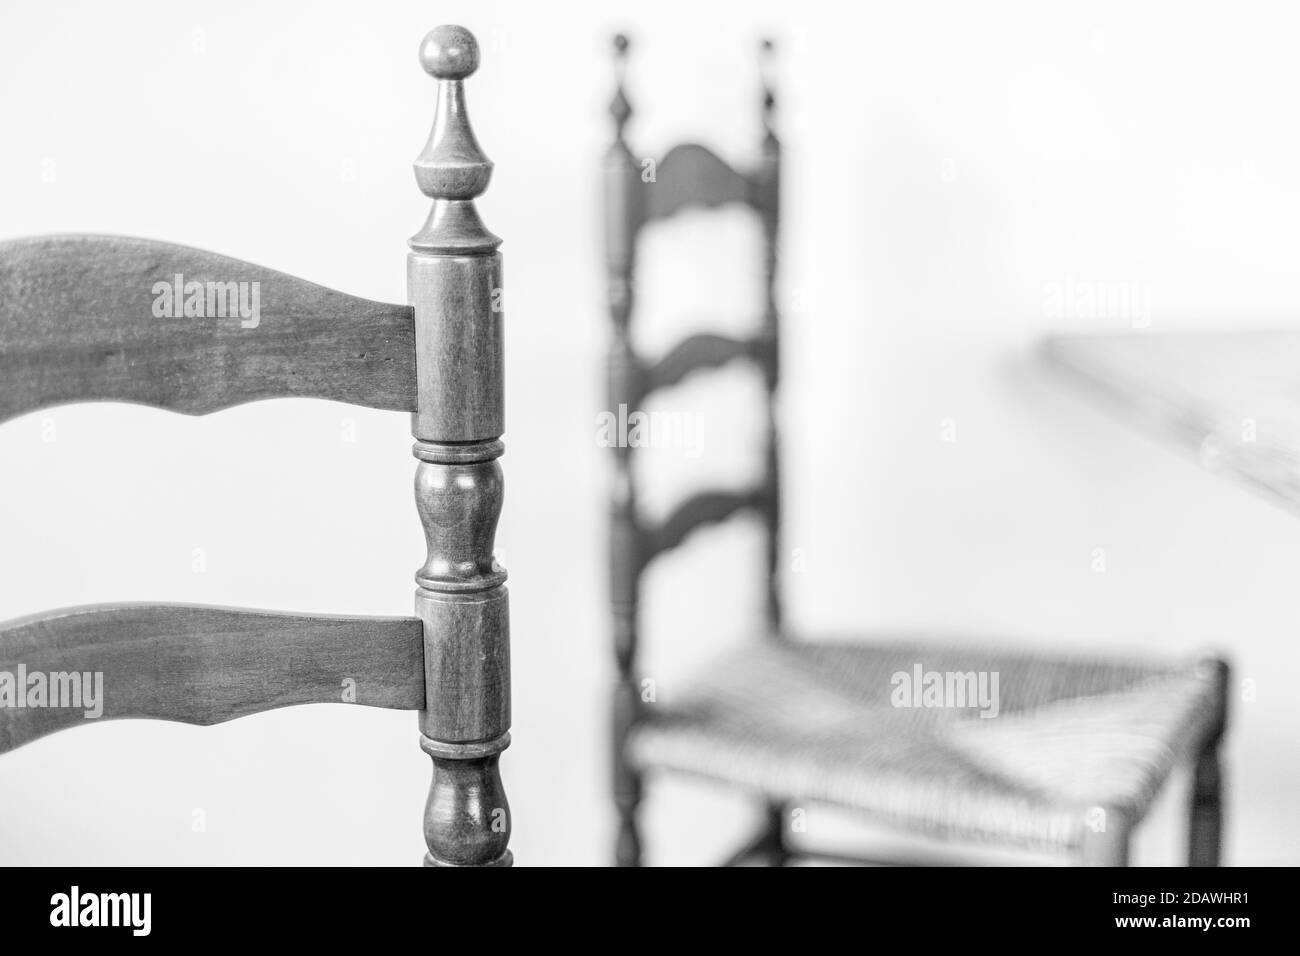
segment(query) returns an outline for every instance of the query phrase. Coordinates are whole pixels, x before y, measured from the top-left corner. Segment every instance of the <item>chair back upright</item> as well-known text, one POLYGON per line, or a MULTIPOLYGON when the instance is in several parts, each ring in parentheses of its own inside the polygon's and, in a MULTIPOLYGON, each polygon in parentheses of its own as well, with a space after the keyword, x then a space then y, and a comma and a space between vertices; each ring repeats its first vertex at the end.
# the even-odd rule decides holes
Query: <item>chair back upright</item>
POLYGON ((779 315, 775 293, 780 190, 781 147, 773 128, 774 97, 768 71, 773 45, 765 40, 761 44, 763 133, 757 162, 747 170, 733 167, 704 145, 685 143, 672 147, 653 167, 628 145, 627 128, 633 112, 625 87, 628 39, 620 34, 614 38, 617 85, 610 109, 616 134, 603 162, 607 294, 613 337, 608 356, 608 398, 612 413, 620 417, 638 410, 652 393, 676 385, 695 373, 740 361, 751 361, 761 372, 765 388, 765 448, 763 475, 747 490, 707 490, 685 499, 662 523, 647 523, 639 513, 636 476, 630 443, 621 439, 612 443, 614 462, 610 507, 611 609, 617 677, 614 700, 614 791, 619 812, 618 863, 633 866, 640 857, 640 840, 635 819, 642 781, 624 756, 627 737, 644 712, 637 671, 640 583, 646 568, 658 557, 672 551, 696 530, 743 512, 758 513, 765 527, 765 622, 769 637, 779 638, 783 629, 780 584, 780 479, 776 403, 779 375, 779 315), (710 208, 738 204, 754 210, 763 229, 763 308, 756 333, 738 338, 705 331, 686 337, 656 361, 646 360, 634 347, 631 324, 635 306, 637 244, 646 226, 692 207, 710 208))

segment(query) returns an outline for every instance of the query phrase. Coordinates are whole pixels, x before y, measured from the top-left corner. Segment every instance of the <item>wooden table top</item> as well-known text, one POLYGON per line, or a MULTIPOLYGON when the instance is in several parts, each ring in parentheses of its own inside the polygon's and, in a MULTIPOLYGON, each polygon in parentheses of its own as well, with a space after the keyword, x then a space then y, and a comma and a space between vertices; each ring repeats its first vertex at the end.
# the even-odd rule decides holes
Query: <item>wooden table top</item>
POLYGON ((1284 506, 1300 513, 1300 331, 1133 333, 1053 336, 1044 341, 1044 356, 1052 367, 1085 385, 1127 421, 1169 439, 1198 456, 1205 467, 1249 485, 1284 506))

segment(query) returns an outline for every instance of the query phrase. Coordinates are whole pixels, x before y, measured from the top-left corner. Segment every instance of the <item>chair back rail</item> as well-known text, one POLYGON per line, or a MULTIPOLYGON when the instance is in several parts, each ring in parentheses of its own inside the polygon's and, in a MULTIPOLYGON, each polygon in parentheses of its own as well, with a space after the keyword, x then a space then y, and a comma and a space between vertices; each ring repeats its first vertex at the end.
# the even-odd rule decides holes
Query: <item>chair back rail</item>
POLYGON ((762 334, 747 338, 738 338, 712 333, 699 333, 686 337, 652 365, 637 361, 632 374, 617 384, 625 391, 616 397, 630 405, 638 405, 653 392, 677 385, 698 371, 720 368, 738 360, 750 360, 763 369, 774 368, 776 357, 775 342, 762 334))
POLYGON ((189 414, 204 414, 260 399, 287 397, 323 398, 382 410, 416 410, 415 329, 412 308, 353 297, 276 271, 198 249, 141 239, 89 235, 27 238, 0 243, 0 421, 40 408, 66 403, 99 400, 131 402, 189 414))
POLYGON ((416 618, 317 616, 186 605, 121 604, 71 608, 0 624, 0 754, 51 733, 104 718, 149 718, 208 725, 285 706, 310 703, 352 703, 391 709, 419 710, 424 700, 422 627, 416 618))
POLYGON ((709 208, 735 203, 746 204, 763 212, 775 198, 761 169, 749 173, 738 171, 708 148, 699 144, 687 143, 671 148, 655 166, 654 188, 644 191, 642 224, 658 219, 668 218, 680 211, 695 206, 709 208))
MULTIPOLYGON (((433 760, 433 778, 424 813, 425 866, 510 866, 510 816, 497 761, 510 740, 509 625, 505 570, 494 560, 494 537, 503 502, 504 360, 500 240, 485 229, 472 201, 487 188, 492 168, 469 127, 463 82, 479 66, 479 46, 467 29, 446 25, 429 32, 420 46, 421 67, 439 82, 433 130, 413 166, 418 186, 434 203, 424 226, 408 241, 408 306, 370 302, 244 262, 176 245, 113 237, 67 235, 0 243, 0 420, 53 404, 118 399, 198 415, 261 398, 301 396, 413 413, 416 505, 427 543, 427 560, 416 573, 415 617, 342 618, 188 606, 130 605, 79 608, 0 624, 0 695, 14 672, 103 674, 104 717, 152 717, 204 725, 293 704, 354 700, 373 706, 419 711, 421 747, 433 760), (232 314, 231 295, 246 307, 232 314), (211 312, 224 296, 225 315, 211 312)), ((0 752, 84 721, 84 709, 0 707, 0 752)))
POLYGON ((643 783, 625 756, 625 744, 634 724, 644 716, 636 667, 639 638, 640 579, 648 564, 686 541, 697 528, 718 523, 742 511, 758 512, 764 523, 766 542, 765 623, 770 636, 779 637, 783 626, 780 593, 780 482, 776 397, 779 380, 779 315, 775 293, 780 195, 781 150, 772 125, 774 101, 766 71, 772 43, 763 42, 763 130, 759 161, 748 171, 733 167, 704 146, 690 143, 673 146, 654 167, 654 176, 643 175, 648 166, 629 145, 625 130, 633 112, 624 87, 628 41, 621 35, 615 38, 617 86, 610 110, 615 122, 615 138, 604 158, 605 240, 609 314, 615 331, 608 359, 609 397, 613 407, 636 407, 655 391, 676 385, 693 374, 741 360, 753 361, 762 374, 766 393, 764 473, 754 488, 746 491, 710 490, 685 500, 661 525, 648 524, 639 516, 637 486, 630 445, 615 446, 610 521, 611 563, 611 608, 618 681, 615 688, 613 747, 614 792, 619 818, 616 858, 620 865, 637 865, 642 855, 636 816, 643 783), (764 235, 764 306, 758 331, 748 338, 699 333, 686 337, 657 361, 646 361, 633 346, 631 323, 635 302, 636 244, 644 226, 692 207, 710 208, 739 203, 756 212, 764 235))
POLYGON ((762 486, 750 491, 710 491, 699 493, 685 500, 660 524, 640 530, 643 547, 641 558, 642 568, 658 555, 676 548, 695 531, 706 526, 721 523, 736 514, 747 510, 763 513, 768 506, 769 493, 767 487, 762 486))

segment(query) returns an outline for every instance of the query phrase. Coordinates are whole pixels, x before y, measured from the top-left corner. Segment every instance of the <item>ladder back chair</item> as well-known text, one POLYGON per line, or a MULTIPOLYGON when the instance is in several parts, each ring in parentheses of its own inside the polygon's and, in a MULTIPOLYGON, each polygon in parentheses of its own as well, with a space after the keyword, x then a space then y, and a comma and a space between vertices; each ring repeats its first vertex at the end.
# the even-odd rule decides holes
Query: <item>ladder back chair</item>
POLYGON ((414 616, 341 617, 180 605, 111 605, 74 608, 0 624, 0 754, 78 723, 86 714, 68 705, 84 677, 102 680, 102 718, 159 718, 204 726, 288 705, 340 702, 351 685, 357 704, 419 712, 420 747, 433 759, 433 778, 424 816, 425 866, 510 866, 510 820, 497 762, 510 739, 507 573, 494 561, 494 535, 502 505, 503 363, 500 241, 480 221, 473 200, 487 188, 493 166, 476 143, 466 111, 463 82, 479 65, 479 47, 467 29, 444 25, 428 33, 419 49, 422 67, 438 81, 436 117, 427 144, 413 164, 418 186, 434 202, 426 223, 408 243, 408 306, 367 301, 225 256, 153 241, 85 235, 21 239, 0 244, 0 421, 54 404, 100 400, 131 402, 198 416, 257 399, 298 396, 413 413, 416 503, 429 550, 417 574, 414 616), (260 301, 256 321, 241 321, 235 305, 243 283, 253 283, 260 301))
MULTIPOLYGON (((796 857, 835 856, 795 845, 787 832, 786 811, 806 801, 850 809, 910 832, 1057 854, 1090 865, 1127 865, 1130 836, 1179 758, 1194 761, 1187 856, 1191 865, 1218 865, 1222 792, 1219 747, 1226 720, 1228 669, 1224 661, 1155 662, 1010 651, 973 642, 931 644, 895 639, 816 643, 793 640, 781 618, 781 499, 777 420, 780 316, 775 296, 782 151, 773 127, 774 98, 764 69, 761 145, 755 165, 735 169, 702 145, 680 144, 665 154, 648 183, 626 133, 632 110, 624 86, 628 41, 620 35, 614 41, 618 85, 611 106, 616 135, 603 163, 608 304, 614 332, 607 366, 611 407, 637 410, 648 396, 700 372, 743 360, 755 365, 766 387, 766 452, 763 476, 750 491, 710 491, 689 498, 658 525, 641 516, 632 446, 614 446, 611 516, 611 610, 617 676, 613 705, 613 795, 617 814, 616 863, 640 866, 643 854, 638 812, 647 775, 664 770, 729 784, 758 796, 765 812, 758 834, 727 863, 782 865, 796 857), (647 706, 640 697, 638 665, 640 582, 647 567, 702 528, 743 512, 758 513, 765 529, 765 639, 726 657, 676 701, 647 706), (693 334, 655 362, 639 355, 632 342, 637 242, 644 229, 686 207, 747 206, 759 218, 765 241, 763 314, 751 338, 693 334), (992 720, 979 719, 966 698, 991 689, 992 720)), ((772 52, 767 41, 761 46, 764 66, 772 52)))

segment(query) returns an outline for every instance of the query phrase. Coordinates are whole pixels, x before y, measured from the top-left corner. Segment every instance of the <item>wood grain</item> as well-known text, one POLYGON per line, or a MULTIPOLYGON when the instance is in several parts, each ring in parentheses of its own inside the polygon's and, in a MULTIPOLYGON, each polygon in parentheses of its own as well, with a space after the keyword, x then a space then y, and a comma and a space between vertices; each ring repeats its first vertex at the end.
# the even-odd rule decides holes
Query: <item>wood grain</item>
POLYGON ((433 778, 424 814, 425 866, 510 866, 510 812, 499 769, 499 754, 509 745, 510 709, 509 612, 504 570, 494 560, 494 539, 505 491, 498 459, 502 452, 504 367, 500 240, 485 229, 473 201, 488 185, 493 165, 477 142, 467 112, 464 82, 479 67, 480 49, 472 33, 460 26, 441 26, 428 33, 421 48, 421 65, 438 83, 438 105, 431 134, 415 163, 416 182, 434 204, 424 227, 409 241, 408 290, 416 328, 419 412, 412 421, 417 465, 415 496, 427 543, 427 559, 416 575, 415 611, 421 621, 427 697, 420 715, 421 745, 433 762, 433 778))
POLYGON ((0 242, 0 421, 39 408, 71 402, 102 400, 138 403, 189 414, 204 414, 254 400, 278 397, 322 398, 380 409, 411 411, 416 409, 414 322, 411 308, 359 299, 273 270, 193 248, 147 240, 109 236, 51 236, 0 242), (246 319, 228 302, 204 297, 204 316, 158 315, 161 283, 174 286, 178 274, 184 283, 197 282, 225 293, 229 283, 245 283, 245 305, 251 306, 255 282, 258 295, 256 315, 246 319))
POLYGON ((500 304, 502 292, 502 256, 489 248, 484 254, 451 256, 425 253, 414 245, 408 259, 408 296, 415 309, 419 407, 414 428, 417 438, 434 443, 474 442, 504 433, 504 316, 500 304))
MULTIPOLYGON (((103 718, 151 718, 207 725, 293 704, 346 702, 350 688, 357 704, 392 709, 420 710, 425 704, 421 623, 413 618, 311 616, 202 606, 121 604, 72 608, 0 624, 0 683, 5 674, 71 672, 102 674, 103 718)), ((0 705, 0 754, 52 732, 92 722, 81 707, 21 707, 0 705)))

